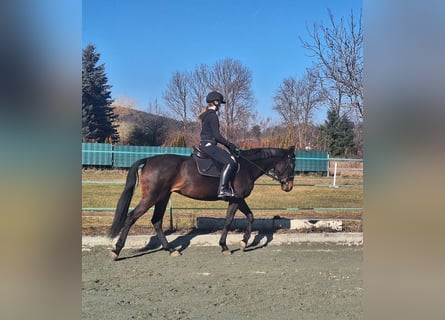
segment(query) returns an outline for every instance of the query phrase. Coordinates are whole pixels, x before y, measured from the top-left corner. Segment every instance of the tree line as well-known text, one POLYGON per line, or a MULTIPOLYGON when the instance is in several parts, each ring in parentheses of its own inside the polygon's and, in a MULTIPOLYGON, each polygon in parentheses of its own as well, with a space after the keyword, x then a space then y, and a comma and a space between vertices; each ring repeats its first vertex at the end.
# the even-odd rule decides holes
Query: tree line
POLYGON ((301 78, 290 76, 284 79, 276 90, 271 108, 280 116, 281 124, 272 126, 269 119, 262 119, 255 111, 255 98, 252 89, 252 72, 239 61, 230 57, 216 62, 212 65, 201 64, 190 70, 173 72, 162 97, 166 109, 162 110, 157 100, 150 102, 147 115, 140 114, 131 121, 122 114, 122 107, 131 107, 131 102, 115 101, 111 100, 111 87, 108 83, 103 64, 98 65, 100 55, 92 43, 83 50, 82 61, 82 139, 86 142, 105 142, 142 145, 161 145, 190 146, 198 143, 200 126, 198 116, 205 106, 205 95, 215 89, 223 94, 227 102, 220 115, 221 131, 230 140, 245 148, 263 146, 285 147, 293 144, 299 149, 311 149, 328 150, 332 156, 362 156, 363 143, 362 135, 364 107, 363 98, 363 36, 361 16, 356 20, 351 11, 350 18, 337 21, 328 9, 329 24, 314 23, 312 27, 307 26, 308 39, 300 38, 301 44, 314 59, 313 65, 307 69, 301 78), (322 107, 328 107, 325 123, 315 126, 313 119, 315 112, 322 107), (120 110, 122 119, 117 118, 116 107, 120 110))

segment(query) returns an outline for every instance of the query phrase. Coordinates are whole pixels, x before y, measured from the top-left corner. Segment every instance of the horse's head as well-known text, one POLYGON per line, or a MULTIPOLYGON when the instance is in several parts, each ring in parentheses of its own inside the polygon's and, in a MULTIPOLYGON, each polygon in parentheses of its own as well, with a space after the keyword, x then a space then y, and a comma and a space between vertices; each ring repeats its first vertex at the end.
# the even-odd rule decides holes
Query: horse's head
POLYGON ((293 189, 294 172, 295 164, 295 147, 293 146, 287 149, 285 154, 281 160, 277 162, 274 168, 274 171, 281 185, 282 191, 288 192, 293 189))

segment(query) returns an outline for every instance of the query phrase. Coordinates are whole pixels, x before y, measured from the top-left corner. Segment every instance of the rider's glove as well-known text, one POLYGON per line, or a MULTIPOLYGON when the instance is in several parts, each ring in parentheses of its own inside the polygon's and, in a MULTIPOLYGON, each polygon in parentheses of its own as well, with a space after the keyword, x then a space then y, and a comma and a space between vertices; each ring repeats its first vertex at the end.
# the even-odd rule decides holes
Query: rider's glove
POLYGON ((237 157, 240 155, 240 150, 237 146, 232 143, 229 143, 228 147, 229 151, 237 157))

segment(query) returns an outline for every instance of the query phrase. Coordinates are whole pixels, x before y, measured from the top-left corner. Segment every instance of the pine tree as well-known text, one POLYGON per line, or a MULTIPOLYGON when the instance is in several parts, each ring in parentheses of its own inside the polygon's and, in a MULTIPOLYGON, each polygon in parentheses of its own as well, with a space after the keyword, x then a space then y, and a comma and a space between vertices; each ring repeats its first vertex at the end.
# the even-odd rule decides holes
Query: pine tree
POLYGON ((340 116, 338 108, 332 107, 328 111, 327 119, 324 125, 319 126, 319 144, 324 149, 329 150, 330 155, 334 157, 347 157, 357 153, 357 148, 354 139, 354 124, 344 115, 340 116))
POLYGON ((82 61, 82 141, 87 142, 97 142, 102 143, 106 141, 119 142, 119 135, 115 124, 116 116, 111 105, 113 101, 111 98, 111 86, 107 84, 108 79, 105 73, 105 68, 104 64, 97 65, 101 54, 96 53, 96 49, 94 45, 90 44, 83 50, 82 61))

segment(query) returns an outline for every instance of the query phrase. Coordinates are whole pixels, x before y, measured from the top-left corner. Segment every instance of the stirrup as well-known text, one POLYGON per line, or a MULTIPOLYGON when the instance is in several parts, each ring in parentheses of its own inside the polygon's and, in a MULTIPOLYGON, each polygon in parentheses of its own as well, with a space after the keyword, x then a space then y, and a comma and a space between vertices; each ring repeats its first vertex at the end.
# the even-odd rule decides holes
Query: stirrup
POLYGON ((220 190, 217 195, 217 197, 222 199, 229 198, 239 198, 239 194, 238 196, 235 192, 225 189, 227 190, 220 190))
POLYGON ((218 193, 217 197, 222 199, 226 198, 230 198, 235 196, 232 192, 228 191, 226 191, 218 193))

